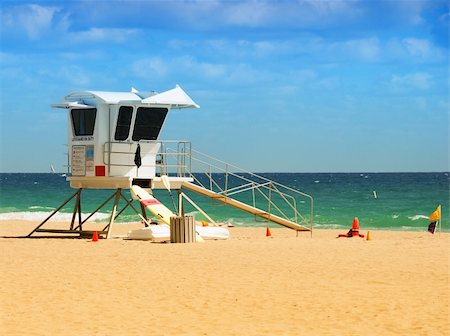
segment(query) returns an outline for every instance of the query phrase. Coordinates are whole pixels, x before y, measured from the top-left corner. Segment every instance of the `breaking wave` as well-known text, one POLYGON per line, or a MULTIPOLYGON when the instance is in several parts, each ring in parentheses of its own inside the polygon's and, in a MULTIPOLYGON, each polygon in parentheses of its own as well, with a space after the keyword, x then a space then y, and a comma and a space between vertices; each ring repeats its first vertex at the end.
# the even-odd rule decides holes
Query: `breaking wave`
MULTIPOLYGON (((35 221, 42 221, 46 219, 52 212, 10 212, 6 213, 0 213, 0 220, 14 220, 35 221)), ((54 221, 71 221, 72 217, 72 213, 57 213, 49 220, 54 221)), ((90 221, 102 220, 106 219, 110 217, 110 215, 105 213, 95 213, 90 219, 90 221)), ((82 221, 90 214, 82 214, 82 221)))
POLYGON ((422 215, 414 215, 416 216, 407 217, 411 220, 415 221, 421 219, 428 219, 428 216, 422 215))

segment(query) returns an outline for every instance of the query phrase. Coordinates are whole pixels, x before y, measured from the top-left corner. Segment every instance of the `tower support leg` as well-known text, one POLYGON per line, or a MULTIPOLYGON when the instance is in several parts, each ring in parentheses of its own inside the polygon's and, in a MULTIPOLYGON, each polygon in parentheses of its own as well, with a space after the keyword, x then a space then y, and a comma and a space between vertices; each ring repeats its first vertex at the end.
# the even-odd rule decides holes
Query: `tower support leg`
POLYGON ((112 211, 109 223, 107 227, 108 227, 107 236, 106 238, 109 239, 111 235, 112 229, 112 225, 113 225, 117 209, 117 206, 119 202, 121 195, 121 190, 123 189, 119 189, 116 191, 116 195, 112 211))
POLYGON ((64 202, 55 210, 43 221, 31 232, 26 236, 29 237, 38 230, 49 220, 61 209, 68 203, 76 196, 79 195, 80 190, 78 190, 64 202))

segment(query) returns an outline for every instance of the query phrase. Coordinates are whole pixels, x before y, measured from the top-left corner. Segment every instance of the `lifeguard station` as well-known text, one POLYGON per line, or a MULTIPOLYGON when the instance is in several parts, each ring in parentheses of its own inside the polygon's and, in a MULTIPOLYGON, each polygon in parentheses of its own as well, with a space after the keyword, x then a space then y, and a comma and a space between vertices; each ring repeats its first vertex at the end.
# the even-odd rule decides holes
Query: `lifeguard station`
POLYGON ((51 107, 68 110, 68 172, 67 179, 76 192, 28 235, 40 233, 90 235, 93 231, 85 229, 86 222, 99 210, 114 200, 108 224, 98 234, 109 239, 114 221, 126 208, 131 207, 139 218, 146 226, 150 224, 144 205, 159 205, 155 211, 149 207, 155 218, 168 224, 168 217, 175 215, 151 195, 154 189, 178 190, 178 209, 181 213, 183 199, 186 200, 206 217, 211 224, 215 224, 214 220, 192 201, 182 190, 188 190, 248 212, 261 219, 274 222, 298 231, 310 231, 312 227, 313 213, 313 200, 311 196, 280 184, 193 150, 190 141, 160 141, 159 135, 167 115, 173 109, 200 108, 180 86, 161 93, 143 92, 133 89, 129 92, 82 91, 71 93, 64 97, 61 102, 51 107), (111 189, 115 192, 86 218, 82 219, 81 210, 82 191, 86 189, 111 189), (75 198, 72 220, 68 229, 54 229, 44 228, 44 223, 75 198), (310 220, 306 219, 298 210, 299 198, 307 198, 309 204, 310 220), (233 196, 248 191, 253 192, 252 205, 244 202, 233 196), (133 204, 133 199, 127 199, 122 191, 131 189, 133 197, 141 201, 140 212, 133 204), (267 209, 262 210, 255 196, 257 190, 267 202, 267 209), (121 200, 125 202, 124 207, 118 211, 118 205, 121 200), (277 199, 288 205, 282 207, 277 204, 277 199))

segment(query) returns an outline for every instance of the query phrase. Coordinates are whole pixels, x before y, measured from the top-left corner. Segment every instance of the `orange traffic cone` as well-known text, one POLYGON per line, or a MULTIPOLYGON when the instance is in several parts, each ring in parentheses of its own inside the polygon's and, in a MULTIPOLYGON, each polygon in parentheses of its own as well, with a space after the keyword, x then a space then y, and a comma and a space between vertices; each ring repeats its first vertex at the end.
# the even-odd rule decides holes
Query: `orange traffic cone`
POLYGON ((355 217, 352 223, 352 227, 351 232, 352 230, 352 236, 358 236, 359 234, 359 219, 356 217, 355 217))
POLYGON ((371 238, 371 234, 369 230, 367 233, 366 240, 369 240, 367 241, 372 240, 371 238))
POLYGON ((97 242, 98 240, 98 232, 96 231, 94 231, 92 237, 92 242, 97 242))
POLYGON ((270 229, 268 228, 270 227, 267 227, 266 232, 266 237, 272 236, 271 233, 270 229))
POLYGON ((359 237, 364 238, 364 236, 363 234, 359 234, 359 219, 356 217, 355 217, 352 223, 352 228, 349 230, 347 234, 342 234, 338 235, 338 239, 340 237, 345 237, 349 238, 354 237, 359 237))

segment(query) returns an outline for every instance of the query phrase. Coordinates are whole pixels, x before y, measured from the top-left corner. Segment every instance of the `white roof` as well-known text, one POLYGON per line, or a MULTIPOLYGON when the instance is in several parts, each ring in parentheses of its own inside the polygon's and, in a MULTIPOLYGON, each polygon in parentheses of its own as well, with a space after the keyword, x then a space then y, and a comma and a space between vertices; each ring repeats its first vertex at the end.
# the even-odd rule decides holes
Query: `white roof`
POLYGON ((86 91, 89 93, 104 101, 105 103, 112 104, 117 104, 121 101, 131 101, 140 102, 142 99, 134 93, 130 92, 116 92, 94 91, 86 91))
POLYGON ((186 93, 178 84, 175 88, 161 93, 152 92, 148 93, 140 92, 133 88, 131 92, 117 92, 95 91, 83 91, 73 92, 66 96, 64 98, 61 103, 52 105, 54 107, 64 108, 88 106, 94 106, 92 101, 99 100, 107 104, 118 104, 121 102, 138 103, 152 105, 170 105, 171 108, 197 108, 199 107, 186 93))
POLYGON ((168 103, 172 105, 172 108, 200 108, 186 93, 178 84, 175 88, 158 94, 154 95, 142 100, 143 103, 160 104, 164 105, 168 103))

